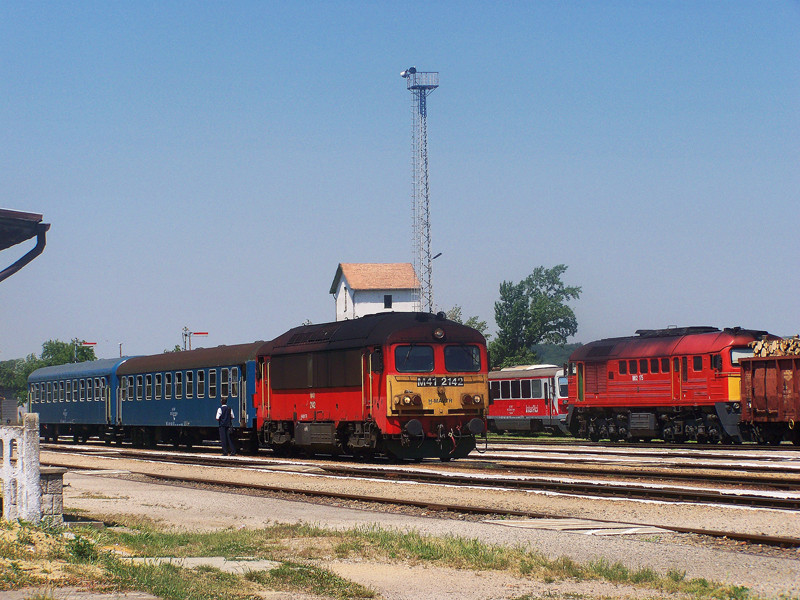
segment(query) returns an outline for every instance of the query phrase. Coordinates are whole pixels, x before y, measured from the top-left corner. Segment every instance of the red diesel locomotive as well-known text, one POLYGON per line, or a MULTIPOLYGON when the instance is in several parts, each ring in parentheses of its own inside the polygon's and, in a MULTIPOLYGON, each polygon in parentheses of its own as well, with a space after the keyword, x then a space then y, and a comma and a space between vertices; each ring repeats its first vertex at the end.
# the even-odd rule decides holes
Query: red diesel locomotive
POLYGON ((740 374, 739 359, 754 355, 749 343, 766 336, 766 332, 732 328, 721 330, 711 327, 689 327, 657 330, 638 330, 635 336, 599 340, 580 347, 570 356, 568 428, 574 436, 595 440, 609 437, 612 441, 659 438, 673 442, 692 440, 700 442, 741 442, 743 438, 739 426, 741 409, 740 374))
POLYGON ((437 457, 444 460, 466 456, 476 446, 476 437, 485 432, 485 411, 488 401, 486 338, 476 330, 446 319, 443 314, 409 313, 383 313, 339 322, 297 327, 266 344, 259 350, 256 391, 254 398, 260 442, 280 452, 296 449, 308 452, 369 454, 381 452, 397 458, 437 457))
POLYGON ((487 420, 488 429, 497 432, 545 432, 568 434, 566 423, 568 393, 567 379, 561 367, 545 364, 516 366, 490 372, 489 379, 491 404, 488 411, 487 420))

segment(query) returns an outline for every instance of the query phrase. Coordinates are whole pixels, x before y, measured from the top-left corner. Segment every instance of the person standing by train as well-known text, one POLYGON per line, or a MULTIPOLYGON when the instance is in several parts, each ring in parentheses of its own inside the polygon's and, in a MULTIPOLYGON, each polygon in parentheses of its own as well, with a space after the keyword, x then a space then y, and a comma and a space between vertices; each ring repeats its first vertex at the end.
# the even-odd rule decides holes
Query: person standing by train
POLYGON ((234 417, 233 409, 227 405, 227 398, 221 398, 221 405, 218 409, 216 415, 216 419, 219 425, 219 433, 223 455, 226 456, 230 455, 232 456, 236 454, 235 447, 230 432, 234 417))

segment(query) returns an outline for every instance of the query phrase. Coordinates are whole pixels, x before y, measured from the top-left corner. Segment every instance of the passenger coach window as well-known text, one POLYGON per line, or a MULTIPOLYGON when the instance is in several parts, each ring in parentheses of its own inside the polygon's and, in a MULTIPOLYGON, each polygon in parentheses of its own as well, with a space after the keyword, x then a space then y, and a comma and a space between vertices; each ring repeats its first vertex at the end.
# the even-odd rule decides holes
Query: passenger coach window
POLYGON ((186 397, 191 399, 194 395, 194 390, 193 371, 186 371, 186 397))
POLYGON ((153 377, 150 373, 145 376, 145 397, 148 401, 152 399, 153 395, 152 385, 153 381, 153 377))
POLYGON ((231 396, 235 398, 239 395, 239 367, 233 367, 231 371, 231 396))
POLYGON ((197 374, 197 396, 201 398, 205 396, 205 371, 200 370, 197 374))
POLYGON ((506 399, 510 398, 511 394, 510 393, 510 381, 501 381, 501 398, 506 399))
POLYGON ((478 346, 462 345, 446 346, 444 351, 445 359, 445 367, 448 372, 476 372, 480 370, 481 364, 480 350, 478 346))
POLYGON ((54 402, 56 400, 59 402, 64 402, 65 394, 65 383, 66 382, 62 381, 58 383, 58 398, 54 398, 54 402))
POLYGON ((434 365, 434 354, 433 347, 421 345, 405 345, 396 347, 395 352, 395 367, 398 372, 429 372, 433 371, 434 365))
MULTIPOLYGON (((66 402, 70 402, 72 398, 72 382, 73 381, 70 380, 66 381, 66 402)), ((48 398, 50 394, 48 392, 48 398)), ((50 385, 49 383, 48 386, 50 385)))
POLYGON ((493 400, 500 398, 500 381, 490 381, 490 398, 493 400))
POLYGON ((542 381, 537 379, 531 381, 532 386, 531 395, 532 398, 544 398, 542 381))
POLYGON ((174 373, 175 379, 175 398, 178 399, 182 398, 183 394, 183 373, 179 371, 174 373))
POLYGON ((164 395, 165 399, 171 399, 173 395, 172 380, 172 373, 167 373, 164 375, 165 379, 165 388, 164 395))
POLYGON ((227 398, 229 394, 229 371, 226 367, 221 370, 221 390, 223 398, 227 398))
POLYGON ((141 401, 143 399, 144 393, 143 379, 141 375, 137 375, 136 378, 137 396, 137 400, 141 401))
POLYGON ((559 377, 558 381, 559 389, 559 396, 563 398, 568 397, 568 379, 565 377, 559 377))
POLYGON ((211 397, 217 397, 217 370, 212 368, 209 372, 209 393, 211 397))
POLYGON ((521 396, 521 389, 520 380, 511 380, 511 399, 519 399, 521 396))
POLYGON ((163 376, 160 372, 155 375, 155 399, 159 401, 162 397, 163 380, 163 376))
POLYGON ((531 380, 521 380, 521 394, 522 398, 531 398, 531 380))

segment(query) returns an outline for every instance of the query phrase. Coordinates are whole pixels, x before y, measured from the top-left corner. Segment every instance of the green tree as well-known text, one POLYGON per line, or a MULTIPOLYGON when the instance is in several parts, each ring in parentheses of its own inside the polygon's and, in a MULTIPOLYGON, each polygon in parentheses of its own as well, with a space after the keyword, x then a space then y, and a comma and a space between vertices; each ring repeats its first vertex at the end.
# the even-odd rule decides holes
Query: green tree
POLYGON ((57 340, 49 340, 43 343, 41 358, 32 353, 24 359, 14 359, 0 363, 0 387, 12 389, 19 403, 24 403, 27 398, 27 378, 35 370, 42 367, 58 365, 73 362, 76 356, 79 362, 96 360, 94 348, 82 346, 82 341, 77 338, 68 343, 57 340))
POLYGON ((448 319, 467 326, 477 330, 488 340, 490 336, 487 332, 488 326, 486 321, 481 320, 476 316, 469 317, 465 322, 463 319, 461 305, 456 305, 445 313, 448 319))
POLYGON ((568 337, 577 333, 577 320, 573 311, 566 303, 579 298, 582 289, 577 286, 566 286, 562 280, 562 276, 568 267, 562 264, 548 269, 542 266, 536 267, 531 275, 518 283, 503 281, 500 286, 500 298, 495 304, 495 320, 498 328, 496 338, 490 345, 493 366, 508 366, 536 363, 537 357, 532 346, 542 343, 564 345, 568 337))
POLYGON ((96 358, 93 346, 85 346, 81 345, 86 341, 75 338, 70 342, 63 342, 59 340, 49 340, 44 343, 42 349, 41 360, 44 364, 41 366, 51 366, 64 364, 74 362, 94 361, 96 358))

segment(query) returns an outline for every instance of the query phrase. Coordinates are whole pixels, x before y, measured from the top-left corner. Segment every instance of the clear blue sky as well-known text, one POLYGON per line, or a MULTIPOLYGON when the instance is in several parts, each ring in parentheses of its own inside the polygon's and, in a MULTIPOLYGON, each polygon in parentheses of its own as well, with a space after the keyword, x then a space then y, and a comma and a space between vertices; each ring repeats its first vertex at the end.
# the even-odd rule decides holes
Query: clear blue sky
MULTIPOLYGON (((0 360, 38 353, 47 338, 95 340, 100 357, 130 354, 159 352, 180 343, 183 326, 212 334, 194 344, 213 345, 268 339, 308 319, 318 323, 335 318, 329 288, 339 262, 411 262, 411 99, 399 72, 410 66, 440 73, 441 86, 429 99, 429 141, 432 225, 435 299, 442 310, 457 305, 494 325, 493 307, 502 280, 519 281, 539 265, 567 264, 566 283, 584 287, 576 310, 580 342, 668 325, 746 326, 786 334, 800 333, 800 2, 753 2, 100 2, 4 2, 0 4, 0 207, 41 213, 52 226, 44 255, 0 285, 0 360)), ((30 244, 0 254, 0 266, 6 266, 30 244)))

